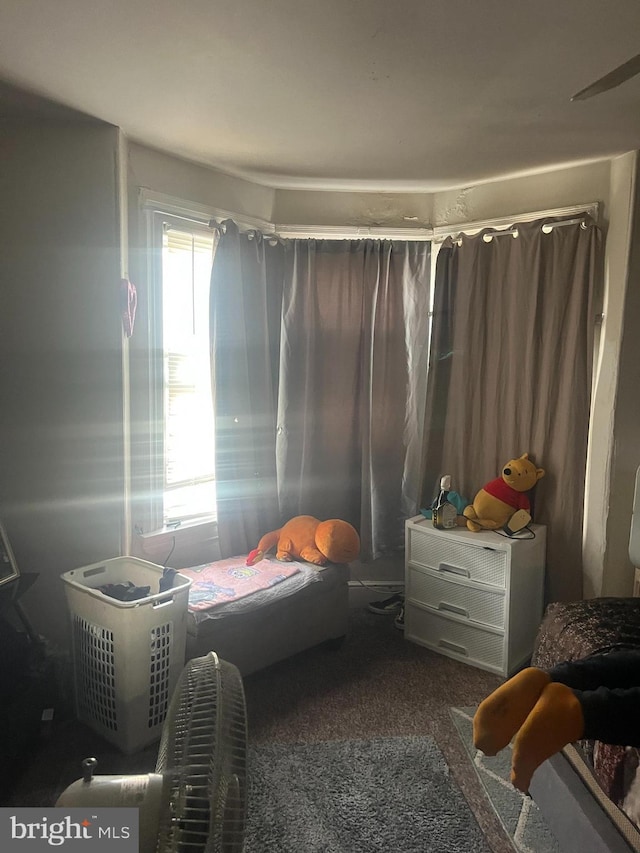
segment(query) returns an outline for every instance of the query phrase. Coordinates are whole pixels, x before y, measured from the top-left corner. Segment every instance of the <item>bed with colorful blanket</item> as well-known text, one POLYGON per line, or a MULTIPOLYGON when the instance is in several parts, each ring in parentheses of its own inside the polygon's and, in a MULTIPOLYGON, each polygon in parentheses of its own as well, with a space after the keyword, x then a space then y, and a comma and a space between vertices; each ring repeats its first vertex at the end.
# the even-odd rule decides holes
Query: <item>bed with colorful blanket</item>
POLYGON ((302 561, 284 562, 269 557, 252 566, 246 566, 246 554, 209 563, 179 569, 181 574, 191 579, 188 614, 187 657, 192 658, 214 651, 223 659, 232 663, 245 675, 323 642, 338 641, 346 635, 348 628, 348 566, 331 564, 324 567, 317 567, 302 561))

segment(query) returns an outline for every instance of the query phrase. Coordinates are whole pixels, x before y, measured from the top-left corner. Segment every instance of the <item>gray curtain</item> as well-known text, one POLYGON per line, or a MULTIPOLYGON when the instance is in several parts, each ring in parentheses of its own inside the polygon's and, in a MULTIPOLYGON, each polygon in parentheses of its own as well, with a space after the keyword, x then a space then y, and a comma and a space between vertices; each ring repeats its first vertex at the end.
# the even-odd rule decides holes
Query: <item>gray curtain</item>
POLYGON ((210 296, 210 326, 212 357, 212 385, 215 415, 216 493, 220 551, 223 557, 245 554, 255 546, 263 534, 279 526, 275 453, 275 443, 282 291, 282 246, 255 232, 240 233, 234 222, 226 221, 222 225, 213 263, 210 296))
POLYGON ((214 258, 211 294, 211 318, 216 424, 216 468, 219 536, 223 555, 247 553, 263 534, 298 514, 341 518, 353 524, 361 535, 363 560, 402 547, 404 518, 416 512, 419 492, 422 418, 427 357, 430 245, 424 242, 295 240, 282 242, 240 233, 234 223, 225 223, 214 258))
POLYGON ((436 490, 441 473, 452 474, 452 487, 470 500, 487 481, 497 476, 506 461, 527 451, 546 474, 534 491, 534 520, 547 526, 547 600, 568 600, 582 598, 582 531, 586 460, 592 378, 594 316, 593 295, 600 268, 601 233, 588 217, 584 223, 558 226, 546 234, 541 228, 545 221, 517 224, 518 236, 502 235, 485 242, 484 233, 445 241, 438 255, 424 435, 422 505, 429 506, 436 490))
POLYGON ((297 240, 286 246, 277 442, 279 500, 284 518, 307 513, 322 518, 338 517, 350 522, 360 532, 363 560, 404 547, 404 519, 417 511, 421 444, 421 418, 420 391, 425 382, 428 326, 430 243, 364 240, 356 241, 297 240))

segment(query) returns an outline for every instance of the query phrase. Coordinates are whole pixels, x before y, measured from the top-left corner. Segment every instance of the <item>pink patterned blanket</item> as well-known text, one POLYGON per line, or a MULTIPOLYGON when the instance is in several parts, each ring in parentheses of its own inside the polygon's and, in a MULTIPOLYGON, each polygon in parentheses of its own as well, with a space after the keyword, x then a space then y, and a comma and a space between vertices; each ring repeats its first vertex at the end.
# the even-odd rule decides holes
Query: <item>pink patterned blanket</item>
POLYGON ((219 605, 240 599, 253 593, 273 586, 298 573, 306 565, 293 562, 283 562, 267 558, 252 566, 246 566, 246 555, 229 558, 204 565, 180 569, 180 574, 193 580, 189 592, 189 610, 194 611, 211 609, 219 605))

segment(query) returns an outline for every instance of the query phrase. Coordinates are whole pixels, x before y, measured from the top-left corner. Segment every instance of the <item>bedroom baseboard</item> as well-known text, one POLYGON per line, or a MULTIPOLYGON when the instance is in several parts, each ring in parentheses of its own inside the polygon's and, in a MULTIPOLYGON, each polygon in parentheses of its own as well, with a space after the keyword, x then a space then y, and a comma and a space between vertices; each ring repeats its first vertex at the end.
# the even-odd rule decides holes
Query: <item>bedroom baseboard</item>
POLYGON ((369 580, 365 581, 349 580, 348 585, 350 589, 360 589, 383 590, 387 589, 391 591, 403 591, 405 585, 404 580, 369 580))

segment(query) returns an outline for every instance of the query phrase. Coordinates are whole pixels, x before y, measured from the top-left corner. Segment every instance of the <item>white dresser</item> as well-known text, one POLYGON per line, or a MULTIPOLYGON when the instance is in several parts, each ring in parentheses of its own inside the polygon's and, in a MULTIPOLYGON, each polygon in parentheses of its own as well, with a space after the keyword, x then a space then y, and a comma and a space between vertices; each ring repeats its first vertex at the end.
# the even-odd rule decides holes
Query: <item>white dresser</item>
POLYGON ((492 532, 473 533, 464 528, 436 530, 431 521, 420 515, 406 521, 405 622, 405 638, 445 655, 504 676, 509 676, 528 661, 543 613, 546 531, 545 526, 531 525, 535 538, 527 539, 511 538, 492 532))

